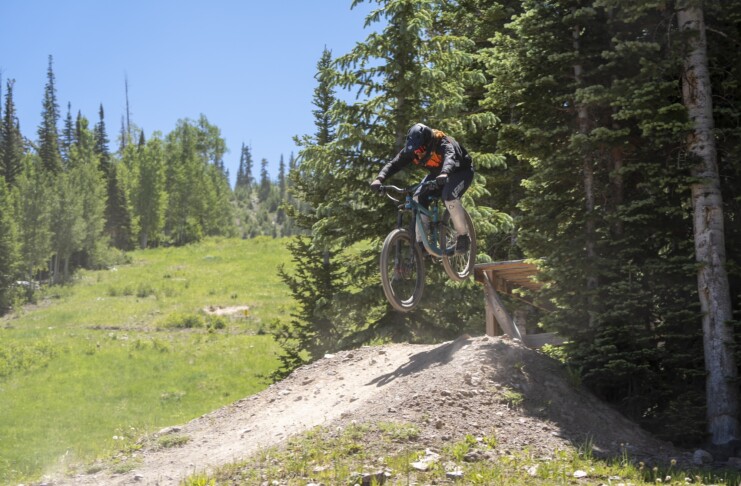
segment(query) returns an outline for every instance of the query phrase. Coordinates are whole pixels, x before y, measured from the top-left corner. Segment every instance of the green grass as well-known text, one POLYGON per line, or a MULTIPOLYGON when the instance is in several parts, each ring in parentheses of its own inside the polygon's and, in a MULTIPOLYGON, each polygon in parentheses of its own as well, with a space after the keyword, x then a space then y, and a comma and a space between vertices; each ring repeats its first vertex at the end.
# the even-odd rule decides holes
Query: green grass
POLYGON ((625 456, 606 461, 595 458, 589 443, 579 448, 553 451, 549 458, 539 457, 525 449, 521 451, 499 450, 495 436, 474 437, 469 435, 435 450, 440 456, 429 462, 426 471, 413 468, 413 463, 429 456, 430 446, 418 440, 417 434, 407 435, 417 429, 413 424, 395 423, 354 424, 343 429, 318 427, 300 436, 291 438, 285 446, 265 449, 245 461, 224 466, 211 475, 194 475, 183 482, 188 486, 223 484, 274 484, 302 486, 308 483, 335 485, 360 484, 364 476, 367 484, 380 484, 375 478, 385 473, 385 484, 450 484, 515 486, 526 485, 646 485, 653 484, 738 485, 741 477, 737 471, 709 470, 682 470, 672 463, 663 469, 647 467, 625 456), (466 457, 471 452, 481 458, 472 460, 466 457), (449 475, 462 474, 457 480, 449 475))
POLYGON ((38 306, 0 320, 0 484, 27 480, 75 462, 93 460, 134 444, 135 439, 165 426, 181 423, 262 389, 268 384, 266 378, 277 366, 278 345, 264 332, 273 320, 286 317, 291 310, 290 294, 277 275, 277 265, 290 261, 284 240, 260 238, 254 240, 214 239, 186 247, 131 252, 132 263, 109 270, 79 273, 73 285, 48 289, 47 296, 38 306), (208 306, 249 306, 249 310, 234 316, 212 317, 201 311, 208 306))

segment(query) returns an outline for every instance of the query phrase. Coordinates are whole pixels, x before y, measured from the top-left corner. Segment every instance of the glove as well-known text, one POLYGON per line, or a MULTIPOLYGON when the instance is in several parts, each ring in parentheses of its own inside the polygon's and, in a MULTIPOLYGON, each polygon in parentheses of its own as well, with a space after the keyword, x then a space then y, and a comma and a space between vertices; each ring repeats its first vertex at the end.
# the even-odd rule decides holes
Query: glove
POLYGON ((382 183, 379 179, 375 179, 370 185, 371 190, 375 192, 380 192, 382 183))
POLYGON ((447 174, 441 173, 435 178, 438 187, 442 187, 446 184, 448 176, 447 174))

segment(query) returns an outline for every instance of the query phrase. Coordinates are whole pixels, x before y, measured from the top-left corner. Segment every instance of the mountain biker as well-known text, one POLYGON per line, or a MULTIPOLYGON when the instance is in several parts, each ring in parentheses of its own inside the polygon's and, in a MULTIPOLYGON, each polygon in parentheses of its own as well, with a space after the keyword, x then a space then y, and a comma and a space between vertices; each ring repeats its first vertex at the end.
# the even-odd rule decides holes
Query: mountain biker
MULTIPOLYGON (((458 235, 455 249, 457 253, 467 252, 470 247, 470 240, 461 198, 471 184, 474 174, 473 162, 465 148, 453 138, 438 130, 417 122, 408 132, 404 148, 389 162, 381 170, 376 178, 370 185, 372 190, 379 191, 384 180, 411 164, 425 168, 429 171, 414 195, 414 199, 425 207, 429 207, 430 197, 441 197, 450 214, 453 225, 458 235), (428 186, 423 183, 434 180, 437 182, 437 186, 428 186)), ((418 245, 423 249, 422 236, 418 231, 416 237, 418 245)), ((423 223, 428 224, 429 218, 421 214, 423 223)))

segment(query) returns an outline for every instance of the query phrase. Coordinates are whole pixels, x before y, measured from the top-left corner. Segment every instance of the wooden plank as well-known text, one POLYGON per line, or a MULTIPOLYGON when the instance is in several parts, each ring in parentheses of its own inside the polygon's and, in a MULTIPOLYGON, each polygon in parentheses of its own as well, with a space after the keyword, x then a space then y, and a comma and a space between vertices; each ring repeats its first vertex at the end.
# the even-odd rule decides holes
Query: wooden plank
POLYGON ((537 265, 529 263, 524 260, 514 260, 510 261, 491 262, 475 265, 474 272, 476 281, 485 284, 484 276, 488 275, 494 287, 498 292, 509 295, 545 310, 553 310, 546 304, 533 302, 533 300, 514 291, 518 289, 537 290, 543 285, 532 278, 537 274, 537 265))
POLYGON ((490 280, 494 288, 497 292, 506 293, 508 294, 512 292, 507 282, 495 275, 496 276, 490 276, 490 280))
POLYGON ((565 340, 554 333, 526 334, 525 329, 521 332, 505 308, 498 294, 499 293, 507 294, 545 310, 552 310, 547 303, 535 304, 528 298, 518 294, 515 290, 519 289, 538 290, 542 284, 532 279, 538 272, 537 265, 520 260, 493 262, 476 265, 474 269, 475 280, 483 284, 485 296, 486 322, 486 335, 495 336, 505 333, 511 337, 520 340, 529 347, 539 348, 546 344, 562 345, 565 340))
MULTIPOLYGON (((474 272, 477 281, 484 283, 483 275, 488 274, 511 284, 534 290, 540 288, 540 284, 531 278, 537 273, 537 265, 525 262, 524 260, 492 262, 476 265, 474 272)), ((506 292, 511 293, 511 287, 506 292)))
POLYGON ((475 266, 482 268, 505 267, 513 267, 525 265, 530 265, 535 266, 535 264, 528 262, 523 259, 519 259, 521 260, 516 260, 500 261, 481 263, 475 266))

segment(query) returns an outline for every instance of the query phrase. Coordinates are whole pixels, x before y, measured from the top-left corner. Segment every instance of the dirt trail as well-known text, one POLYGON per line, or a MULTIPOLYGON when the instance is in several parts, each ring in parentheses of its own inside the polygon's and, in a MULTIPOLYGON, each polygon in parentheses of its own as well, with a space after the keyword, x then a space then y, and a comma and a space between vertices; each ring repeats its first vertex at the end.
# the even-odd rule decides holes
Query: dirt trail
POLYGON ((108 470, 56 480, 52 484, 85 484, 126 485, 131 484, 174 485, 191 475, 232 463, 318 425, 341 425, 353 421, 395 421, 414 422, 423 430, 420 439, 422 447, 446 442, 470 434, 495 431, 503 454, 527 447, 536 454, 547 455, 589 440, 598 454, 616 455, 625 449, 633 456, 646 460, 667 461, 681 454, 669 445, 656 440, 585 391, 571 386, 559 365, 547 357, 505 338, 484 338, 463 338, 439 345, 416 345, 402 344, 363 348, 327 357, 297 370, 290 377, 258 394, 198 418, 182 426, 162 433, 189 437, 188 442, 180 447, 160 448, 154 439, 131 459, 138 462, 135 469, 124 474, 113 474, 108 470), (523 402, 515 408, 507 397, 512 391, 523 397, 523 402))
POLYGON ((278 443, 290 436, 319 425, 330 423, 374 401, 380 392, 393 383, 392 376, 415 362, 415 355, 431 350, 434 346, 391 345, 381 349, 367 348, 326 357, 318 362, 299 369, 287 379, 252 397, 240 400, 231 405, 200 417, 170 432, 190 437, 188 443, 181 447, 165 449, 145 450, 139 454, 142 464, 127 474, 113 475, 105 471, 92 475, 82 475, 67 479, 68 484, 104 484, 108 485, 147 484, 169 485, 176 484, 189 475, 236 461, 258 450, 278 443))

